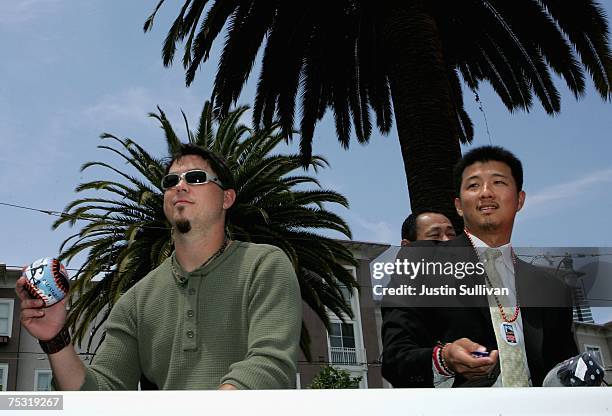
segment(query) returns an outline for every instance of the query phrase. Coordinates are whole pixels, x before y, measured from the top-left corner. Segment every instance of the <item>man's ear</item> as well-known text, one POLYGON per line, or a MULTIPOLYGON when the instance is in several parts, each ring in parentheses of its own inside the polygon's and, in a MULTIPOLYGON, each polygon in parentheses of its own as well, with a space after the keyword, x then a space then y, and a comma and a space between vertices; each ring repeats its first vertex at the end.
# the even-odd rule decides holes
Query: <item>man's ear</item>
POLYGON ((454 202, 457 213, 462 217, 463 217, 463 211, 461 202, 459 198, 455 198, 454 202))
POLYGON ((520 191, 518 195, 518 201, 517 212, 521 210, 524 204, 526 196, 526 194, 524 191, 520 191))
POLYGON ((410 243, 410 241, 406 239, 402 239, 400 243, 401 246, 408 246, 410 243))
POLYGON ((236 197, 236 193, 234 189, 228 189, 223 191, 224 195, 223 205, 223 209, 227 210, 234 204, 236 197))

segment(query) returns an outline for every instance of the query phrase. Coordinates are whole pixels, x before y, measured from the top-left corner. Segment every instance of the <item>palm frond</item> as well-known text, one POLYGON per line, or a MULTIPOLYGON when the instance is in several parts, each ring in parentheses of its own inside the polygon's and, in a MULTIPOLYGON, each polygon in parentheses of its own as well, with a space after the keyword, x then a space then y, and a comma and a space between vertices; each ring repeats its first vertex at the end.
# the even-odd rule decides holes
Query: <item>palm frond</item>
MULTIPOLYGON (((351 232, 346 222, 338 215, 326 209, 331 205, 348 207, 348 201, 339 193, 321 188, 316 178, 304 173, 300 155, 277 153, 284 139, 278 124, 266 129, 254 131, 239 123, 248 107, 239 107, 222 116, 216 115, 208 101, 201 112, 197 131, 191 132, 187 118, 183 113, 188 142, 203 145, 225 156, 236 178, 237 199, 228 216, 227 231, 233 239, 279 246, 288 255, 296 271, 304 300, 328 327, 328 309, 340 316, 350 316, 351 310, 343 296, 339 286, 358 287, 345 267, 357 264, 350 251, 339 242, 317 233, 332 230, 350 238, 351 232)), ((102 178, 80 184, 75 191, 91 193, 67 204, 64 216, 54 223, 53 227, 82 224, 77 232, 62 243, 60 258, 68 262, 85 253, 87 259, 76 274, 76 280, 72 286, 73 295, 69 321, 79 344, 89 334, 87 329, 96 320, 93 331, 97 332, 108 315, 108 311, 126 291, 167 258, 173 250, 170 229, 163 212, 163 195, 159 185, 164 172, 163 157, 155 157, 131 139, 120 139, 110 134, 103 134, 102 140, 111 139, 112 144, 98 146, 99 150, 112 154, 122 162, 122 169, 105 162, 86 162, 82 168, 103 167, 103 173, 117 175, 117 180, 102 178)), ((169 155, 180 146, 181 141, 163 111, 149 114, 161 125, 169 155)), ((306 166, 315 171, 328 165, 325 159, 315 154, 306 166)), ((302 332, 301 346, 306 346, 309 338, 307 332, 302 332)))

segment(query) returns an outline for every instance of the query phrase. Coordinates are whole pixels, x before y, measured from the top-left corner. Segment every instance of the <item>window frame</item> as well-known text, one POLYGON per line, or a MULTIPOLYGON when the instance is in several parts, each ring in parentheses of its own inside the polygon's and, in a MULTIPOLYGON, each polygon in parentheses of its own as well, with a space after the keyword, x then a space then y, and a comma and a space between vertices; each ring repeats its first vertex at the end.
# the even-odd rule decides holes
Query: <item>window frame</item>
POLYGON ((296 372, 296 385, 295 389, 298 390, 302 389, 301 384, 301 374, 300 372, 296 372))
POLYGON ((39 369, 35 369, 34 382, 34 386, 33 391, 52 391, 52 387, 51 383, 52 379, 52 371, 53 370, 49 369, 37 368, 39 369), (49 381, 49 389, 47 390, 38 390, 38 384, 39 378, 41 374, 47 374, 50 376, 49 381))
MULTIPOLYGON (((350 298, 346 299, 354 315, 352 321, 357 321, 358 318, 361 323, 360 308, 359 291, 355 288, 350 288, 338 281, 336 282, 340 287, 341 292, 345 290, 350 293, 350 298)), ((326 307, 326 310, 330 320, 340 321, 345 320, 352 320, 344 312, 341 317, 337 316, 332 310, 326 307)), ((344 266, 344 268, 350 272, 355 280, 357 282, 357 271, 356 267, 352 266, 344 266)))
MULTIPOLYGON (((339 325, 340 331, 340 336, 336 335, 332 336, 341 340, 342 346, 340 347, 334 347, 335 348, 345 348, 343 349, 350 348, 357 349, 358 343, 356 337, 356 324, 353 320, 348 320, 345 322, 331 320, 329 325, 339 325), (349 347, 345 346, 345 333, 342 325, 350 326, 352 330, 352 337, 346 335, 346 338, 353 338, 353 347, 349 347)), ((328 330, 329 348, 333 347, 331 342, 332 335, 328 330)))
POLYGON ((12 332, 14 313, 14 299, 4 298, 0 298, 0 304, 8 304, 9 308, 8 311, 8 324, 7 333, 1 333, 0 331, 0 336, 5 336, 12 337, 12 332))
POLYGON ((0 378, 0 385, 2 388, 1 387, 0 391, 7 391, 9 363, 0 363, 0 369, 4 371, 2 371, 2 375, 0 378))
MULTIPOLYGON (((328 357, 330 365, 349 370, 363 367, 367 367, 366 360, 367 355, 365 350, 363 330, 362 326, 360 305, 359 292, 355 287, 351 291, 350 306, 354 316, 352 319, 342 313, 344 321, 329 309, 327 310, 330 323, 345 324, 351 324, 353 329, 353 337, 355 345, 354 347, 357 364, 352 364, 334 363, 332 360, 331 338, 330 331, 326 331, 328 357)), ((353 266, 344 266, 353 276, 354 280, 358 281, 357 272, 357 268, 353 266)))

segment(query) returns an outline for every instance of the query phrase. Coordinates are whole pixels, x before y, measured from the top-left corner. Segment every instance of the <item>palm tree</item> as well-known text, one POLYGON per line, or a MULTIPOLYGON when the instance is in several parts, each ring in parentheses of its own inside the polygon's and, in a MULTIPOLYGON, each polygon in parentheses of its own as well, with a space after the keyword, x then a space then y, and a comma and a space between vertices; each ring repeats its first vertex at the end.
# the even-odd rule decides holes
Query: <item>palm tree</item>
MULTIPOLYGON (((372 130, 371 109, 381 132, 388 133, 391 127, 393 106, 413 211, 437 208, 460 224, 453 205, 452 166, 460 156, 460 142, 469 142, 473 136, 473 125, 464 109, 460 75, 469 89, 476 93, 481 81, 489 82, 510 111, 531 109, 534 93, 548 114, 560 112, 560 96, 551 76, 551 71, 562 77, 576 98, 584 94, 586 69, 603 99, 611 97, 612 63, 605 16, 597 0, 470 0, 466 1, 418 0, 347 0, 321 1, 215 0, 205 13, 208 0, 186 0, 168 32, 162 51, 163 64, 172 65, 178 42, 184 42, 183 62, 187 86, 193 81, 200 64, 208 59, 213 43, 226 26, 227 34, 212 93, 216 108, 224 114, 237 99, 266 38, 254 106, 253 121, 256 126, 270 126, 277 117, 286 137, 290 137, 294 127, 295 102, 299 94, 301 110, 301 152, 306 162, 311 157, 314 126, 329 107, 333 109, 338 139, 345 148, 349 145, 352 127, 359 142, 368 142, 372 130)), ((165 0, 161 0, 145 23, 144 30, 150 30, 155 16, 165 0)))
MULTIPOLYGON (((183 113, 188 141, 208 148, 225 156, 236 178, 237 200, 228 215, 227 231, 232 239, 275 245, 283 249, 293 263, 299 282, 303 300, 314 310, 328 328, 329 322, 326 307, 339 316, 352 313, 341 292, 341 286, 357 287, 357 283, 344 265, 357 265, 352 253, 338 241, 319 235, 316 230, 333 230, 351 238, 349 226, 337 215, 324 208, 326 203, 348 207, 348 201, 338 193, 322 189, 316 179, 303 173, 300 155, 273 153, 283 138, 277 126, 255 132, 238 122, 247 108, 239 107, 221 119, 213 116, 211 104, 206 102, 196 131, 191 130, 183 113)), ((118 298, 140 279, 163 262, 172 252, 171 228, 163 213, 163 192, 160 186, 165 160, 151 155, 134 141, 105 133, 101 137, 116 144, 97 146, 115 154, 132 168, 132 174, 103 162, 87 162, 81 168, 102 167, 119 179, 102 179, 84 183, 75 188, 77 192, 90 191, 103 192, 103 196, 80 198, 67 205, 64 216, 53 224, 54 229, 65 223, 73 226, 80 220, 88 221, 79 231, 64 241, 60 249, 60 259, 69 262, 78 254, 87 252, 87 258, 76 274, 77 278, 71 289, 73 296, 68 322, 80 345, 91 326, 89 349, 94 335, 101 327, 118 298)), ((181 143, 163 111, 158 108, 159 112, 149 114, 159 121, 164 131, 170 156, 181 143)), ((327 165, 325 159, 314 155, 309 166, 316 170, 327 165)), ((308 358, 308 331, 303 325, 301 346, 308 358)))

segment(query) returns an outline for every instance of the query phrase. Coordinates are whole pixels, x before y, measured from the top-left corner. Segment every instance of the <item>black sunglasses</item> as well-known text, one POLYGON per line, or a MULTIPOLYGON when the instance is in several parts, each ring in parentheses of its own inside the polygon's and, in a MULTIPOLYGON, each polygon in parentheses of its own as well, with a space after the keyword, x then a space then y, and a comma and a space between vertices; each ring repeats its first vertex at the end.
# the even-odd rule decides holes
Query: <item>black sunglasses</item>
POLYGON ((165 191, 178 185, 181 179, 190 185, 198 185, 205 184, 209 182, 213 182, 223 188, 223 184, 218 177, 214 177, 209 173, 203 170, 196 169, 181 173, 182 174, 170 173, 163 177, 161 184, 162 189, 165 191))

